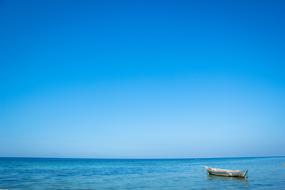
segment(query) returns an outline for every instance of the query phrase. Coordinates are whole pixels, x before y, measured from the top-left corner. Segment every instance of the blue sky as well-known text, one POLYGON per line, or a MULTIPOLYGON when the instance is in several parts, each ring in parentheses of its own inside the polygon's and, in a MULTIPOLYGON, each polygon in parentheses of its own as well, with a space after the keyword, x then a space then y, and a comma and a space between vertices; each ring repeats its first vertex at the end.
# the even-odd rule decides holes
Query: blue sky
POLYGON ((285 37, 285 4, 281 1, 225 1, 173 1, 111 1, 15 1, 1 0, 0 8, 0 156, 68 157, 127 158, 163 158, 285 155, 285 120, 285 37))

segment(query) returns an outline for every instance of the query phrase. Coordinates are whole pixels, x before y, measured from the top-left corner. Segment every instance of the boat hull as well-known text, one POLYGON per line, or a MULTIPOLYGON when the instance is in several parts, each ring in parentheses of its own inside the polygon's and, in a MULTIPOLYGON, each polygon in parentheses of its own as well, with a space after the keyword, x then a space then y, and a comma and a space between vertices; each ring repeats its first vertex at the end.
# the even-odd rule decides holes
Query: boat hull
POLYGON ((246 171, 234 170, 227 170, 225 169, 213 168, 208 167, 206 168, 209 175, 221 176, 226 177, 233 177, 246 178, 247 176, 247 169, 246 171))

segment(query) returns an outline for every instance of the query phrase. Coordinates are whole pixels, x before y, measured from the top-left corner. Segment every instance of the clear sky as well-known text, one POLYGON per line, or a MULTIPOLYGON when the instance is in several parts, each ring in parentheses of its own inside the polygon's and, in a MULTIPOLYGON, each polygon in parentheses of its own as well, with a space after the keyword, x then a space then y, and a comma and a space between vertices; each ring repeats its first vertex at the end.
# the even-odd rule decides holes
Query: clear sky
POLYGON ((285 155, 285 20, 285 2, 275 0, 197 1, 174 0, 170 1, 113 0, 81 1, 28 1, 0 0, 0 156, 74 157, 121 158, 159 158, 285 155))

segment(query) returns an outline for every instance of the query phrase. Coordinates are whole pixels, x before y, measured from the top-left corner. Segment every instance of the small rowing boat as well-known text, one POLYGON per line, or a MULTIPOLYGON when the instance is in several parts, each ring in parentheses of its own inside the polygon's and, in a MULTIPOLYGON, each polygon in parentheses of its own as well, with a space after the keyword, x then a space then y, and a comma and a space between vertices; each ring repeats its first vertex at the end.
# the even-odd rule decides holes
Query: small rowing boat
POLYGON ((216 168, 212 168, 205 166, 205 168, 206 168, 209 175, 223 176, 226 177, 235 177, 246 178, 247 176, 247 174, 248 170, 243 171, 239 170, 232 170, 216 168))

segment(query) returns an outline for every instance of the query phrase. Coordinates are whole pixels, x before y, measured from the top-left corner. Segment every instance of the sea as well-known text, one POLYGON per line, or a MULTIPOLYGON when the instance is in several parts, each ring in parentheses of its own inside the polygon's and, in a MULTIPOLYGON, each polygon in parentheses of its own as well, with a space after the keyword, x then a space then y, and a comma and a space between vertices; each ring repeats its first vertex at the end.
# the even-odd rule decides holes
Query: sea
POLYGON ((0 158, 0 190, 52 190, 56 189, 61 190, 87 190, 91 189, 98 190, 115 190, 119 189, 126 190, 165 190, 204 189, 267 189, 280 190, 285 189, 285 157, 254 157, 250 158, 219 158, 185 159, 74 159, 52 158, 0 158), (224 177, 209 176, 203 166, 217 167, 219 168, 248 170, 248 178, 244 179, 224 177))

